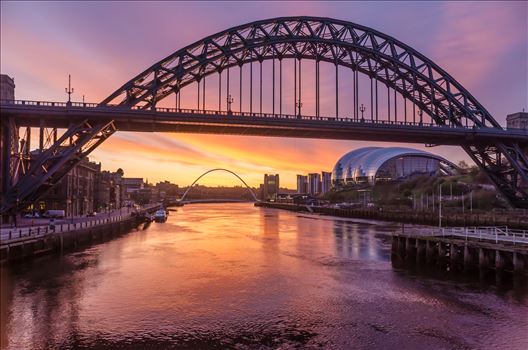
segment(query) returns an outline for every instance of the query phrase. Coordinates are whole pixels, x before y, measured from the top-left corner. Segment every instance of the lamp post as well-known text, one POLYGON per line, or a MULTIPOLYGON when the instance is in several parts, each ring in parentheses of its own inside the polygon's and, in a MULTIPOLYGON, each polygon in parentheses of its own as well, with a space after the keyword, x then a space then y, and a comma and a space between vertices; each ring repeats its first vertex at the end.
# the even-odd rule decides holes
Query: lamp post
POLYGON ((234 100, 232 96, 229 94, 227 98, 227 105, 228 113, 229 113, 233 112, 231 110, 231 104, 232 104, 234 100))
POLYGON ((67 106, 71 106, 71 95, 74 91, 74 90, 71 86, 71 76, 69 73, 68 78, 68 88, 65 88, 65 92, 69 95, 68 96, 67 106))
POLYGON ((301 109, 303 104, 302 103, 300 98, 299 98, 296 104, 296 105, 298 112, 298 117, 301 117, 301 109))
POLYGON ((361 113, 361 122, 364 122, 364 113, 366 110, 366 108, 362 103, 359 109, 361 113))

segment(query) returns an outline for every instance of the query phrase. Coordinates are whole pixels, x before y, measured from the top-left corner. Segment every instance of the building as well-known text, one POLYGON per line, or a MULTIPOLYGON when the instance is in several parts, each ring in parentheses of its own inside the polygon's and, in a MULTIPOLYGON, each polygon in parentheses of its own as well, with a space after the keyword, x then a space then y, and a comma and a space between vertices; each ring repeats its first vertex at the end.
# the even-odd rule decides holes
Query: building
POLYGON ((15 89, 14 78, 9 77, 9 76, 4 74, 0 74, 0 98, 1 100, 5 100, 14 101, 15 99, 15 93, 14 95, 15 89))
POLYGON ((507 115, 506 122, 507 120, 507 128, 510 129, 519 129, 528 130, 528 112, 518 112, 513 114, 507 115))
POLYGON ((317 173, 312 173, 308 174, 308 193, 313 196, 315 196, 321 193, 321 174, 317 173))
MULTIPOLYGON (((55 210, 65 210, 66 217, 81 216, 94 212, 96 180, 97 175, 100 171, 100 165, 94 162, 90 162, 88 158, 84 158, 71 170, 61 180, 33 205, 33 209, 38 211, 55 210)), ((32 161, 38 155, 39 151, 32 151, 32 161)))
POLYGON ((143 181, 143 178, 123 178, 122 180, 122 184, 124 188, 124 192, 126 199, 130 199, 131 194, 132 194, 141 190, 144 189, 145 185, 143 181))
POLYGON ((373 185, 379 181, 393 181, 402 180, 414 175, 452 175, 457 173, 457 169, 454 164, 441 157, 425 151, 415 149, 400 147, 367 147, 352 151, 342 156, 335 164, 332 174, 332 185, 337 188, 360 184, 373 185))
POLYGON ((323 194, 328 192, 331 190, 332 180, 331 182, 332 177, 332 173, 323 171, 321 175, 321 193, 323 193, 323 194))
POLYGON ((275 201, 277 197, 277 195, 279 191, 280 182, 279 178, 279 174, 271 175, 273 174, 265 174, 264 177, 264 182, 262 188, 262 199, 266 201, 275 201))
POLYGON ((304 175, 297 175, 297 191, 295 191, 299 194, 303 194, 308 192, 308 177, 304 175))
MULTIPOLYGON (((16 157, 11 156, 18 154, 18 130, 12 118, 7 118, 1 117, 0 134, 0 193, 5 193, 12 184, 11 182, 17 182, 8 174, 15 174, 14 170, 16 166, 17 161, 16 157)), ((15 98, 15 88, 14 79, 4 74, 0 74, 0 99, 13 101, 15 98)))
POLYGON ((118 169, 116 172, 102 171, 97 174, 96 179, 95 209, 95 211, 100 212, 107 210, 118 209, 125 205, 123 178, 124 173, 122 169, 118 169))

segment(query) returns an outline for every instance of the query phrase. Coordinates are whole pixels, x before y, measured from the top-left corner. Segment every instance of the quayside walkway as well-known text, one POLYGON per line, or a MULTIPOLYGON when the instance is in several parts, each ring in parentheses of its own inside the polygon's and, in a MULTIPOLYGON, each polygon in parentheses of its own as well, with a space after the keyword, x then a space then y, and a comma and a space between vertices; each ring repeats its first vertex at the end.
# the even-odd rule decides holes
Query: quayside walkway
POLYGON ((512 271, 520 273, 528 273, 528 230, 512 230, 507 227, 451 227, 447 228, 429 227, 413 227, 409 228, 403 226, 401 232, 396 232, 392 237, 392 254, 393 260, 406 261, 423 265, 447 265, 452 270, 468 270, 473 268, 512 271))
POLYGON ((127 213, 122 214, 118 213, 103 217, 97 217, 92 219, 84 218, 78 221, 70 222, 63 220, 51 225, 41 225, 7 228, 2 228, 0 232, 0 261, 6 261, 17 260, 31 257, 54 251, 61 251, 66 248, 102 241, 121 233, 127 232, 132 228, 136 226, 138 222, 138 218, 159 208, 160 203, 145 206, 137 210, 127 213))

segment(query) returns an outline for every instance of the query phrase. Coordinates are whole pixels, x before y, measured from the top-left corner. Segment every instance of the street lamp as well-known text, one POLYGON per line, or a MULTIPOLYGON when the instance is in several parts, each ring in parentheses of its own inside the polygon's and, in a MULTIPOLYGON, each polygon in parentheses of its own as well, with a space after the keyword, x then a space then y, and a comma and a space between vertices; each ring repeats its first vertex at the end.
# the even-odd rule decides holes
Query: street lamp
POLYGON ((359 109, 361 112, 361 122, 364 122, 364 113, 366 110, 366 108, 362 103, 359 109))
POLYGON ((234 100, 232 96, 229 94, 227 98, 227 105, 228 113, 229 113, 233 112, 231 110, 231 104, 232 104, 234 100))
POLYGON ((301 108, 303 104, 302 103, 300 97, 299 100, 296 102, 296 106, 298 110, 298 115, 300 118, 301 114, 301 108))
POLYGON ((74 91, 74 90, 71 86, 71 76, 69 73, 68 80, 68 88, 65 88, 65 92, 68 94, 68 98, 67 105, 70 106, 71 106, 71 95, 74 91))

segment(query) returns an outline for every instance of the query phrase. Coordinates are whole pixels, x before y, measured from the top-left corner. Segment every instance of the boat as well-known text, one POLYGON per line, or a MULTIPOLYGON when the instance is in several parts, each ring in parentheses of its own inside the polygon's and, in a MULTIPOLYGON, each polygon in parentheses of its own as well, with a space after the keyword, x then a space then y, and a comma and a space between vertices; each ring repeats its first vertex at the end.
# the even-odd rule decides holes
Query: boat
POLYGON ((160 209, 156 211, 154 215, 154 220, 157 222, 165 222, 167 219, 166 211, 164 209, 160 209))

